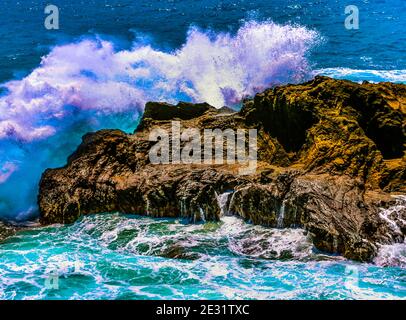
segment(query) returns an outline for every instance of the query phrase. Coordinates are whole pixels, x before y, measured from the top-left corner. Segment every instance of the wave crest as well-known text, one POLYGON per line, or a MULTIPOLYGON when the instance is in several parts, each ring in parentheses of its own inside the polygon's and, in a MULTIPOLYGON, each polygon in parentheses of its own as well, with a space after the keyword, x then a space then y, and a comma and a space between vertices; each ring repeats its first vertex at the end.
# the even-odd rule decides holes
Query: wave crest
POLYGON ((189 30, 185 44, 180 48, 171 52, 160 51, 149 44, 136 42, 130 50, 116 51, 112 42, 96 38, 56 47, 42 59, 40 66, 24 78, 3 84, 3 94, 0 98, 0 216, 18 220, 24 220, 37 214, 36 203, 37 184, 43 171, 47 168, 64 165, 67 156, 75 150, 83 134, 104 128, 117 128, 128 132, 133 130, 146 102, 151 100, 175 103, 180 100, 194 102, 207 102, 217 107, 239 103, 245 96, 253 94, 269 85, 290 82, 298 82, 307 77, 309 71, 306 55, 317 39, 316 33, 303 27, 277 25, 269 22, 246 22, 235 34, 210 32, 193 28, 189 30))
POLYGON ((306 55, 317 39, 317 32, 296 26, 281 26, 268 21, 260 23, 256 22, 246 22, 235 35, 227 33, 217 33, 191 28, 188 33, 186 43, 179 49, 169 53, 155 49, 150 45, 135 43, 131 50, 115 51, 113 43, 99 39, 83 41, 53 48, 49 55, 43 58, 40 66, 23 79, 6 83, 7 94, 0 99, 0 138, 13 137, 29 141, 53 135, 58 129, 58 122, 71 116, 67 106, 73 106, 79 110, 92 110, 106 114, 142 109, 146 101, 151 100, 207 102, 217 107, 235 104, 247 95, 251 95, 273 84, 302 81, 309 73, 306 55))

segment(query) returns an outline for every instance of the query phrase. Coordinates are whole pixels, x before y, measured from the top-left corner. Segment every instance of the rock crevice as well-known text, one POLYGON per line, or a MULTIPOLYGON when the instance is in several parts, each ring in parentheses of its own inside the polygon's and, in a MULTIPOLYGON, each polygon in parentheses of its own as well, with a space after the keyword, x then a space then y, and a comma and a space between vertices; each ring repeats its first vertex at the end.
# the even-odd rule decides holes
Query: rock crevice
MULTIPOLYGON (((331 253, 338 253, 355 260, 370 261, 376 255, 379 245, 405 241, 405 228, 395 231, 379 212, 395 203, 392 193, 404 194, 406 165, 405 156, 405 132, 406 86, 386 83, 376 84, 360 84, 318 76, 312 81, 298 85, 289 85, 267 90, 244 102, 240 113, 226 108, 218 110, 206 104, 181 103, 176 106, 163 103, 148 103, 135 134, 126 134, 118 130, 104 130, 86 135, 75 153, 69 157, 66 167, 46 170, 41 179, 38 200, 42 224, 61 223, 72 223, 82 215, 115 211, 159 217, 182 217, 194 222, 219 220, 224 212, 223 205, 227 206, 227 214, 237 215, 249 222, 272 227, 302 227, 308 231, 316 248, 331 253), (171 120, 180 121, 182 128, 214 129, 245 129, 254 128, 258 130, 258 167, 252 175, 242 176, 238 174, 239 164, 173 164, 151 165, 148 155, 153 143, 149 141, 149 133, 155 128, 171 129, 171 120), (231 191, 225 203, 219 202, 219 195, 231 191)), ((398 222, 406 219, 405 207, 400 206, 398 222)))

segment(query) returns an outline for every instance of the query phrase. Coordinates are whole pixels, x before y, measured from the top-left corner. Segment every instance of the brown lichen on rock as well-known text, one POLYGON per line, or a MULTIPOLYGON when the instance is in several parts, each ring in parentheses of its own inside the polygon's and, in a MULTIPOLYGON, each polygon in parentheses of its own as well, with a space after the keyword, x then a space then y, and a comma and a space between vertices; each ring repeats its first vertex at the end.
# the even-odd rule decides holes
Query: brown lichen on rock
MULTIPOLYGON (((193 222, 204 220, 216 221, 221 217, 218 195, 229 190, 233 192, 227 204, 228 213, 237 215, 248 221, 272 227, 304 227, 310 234, 317 249, 332 253, 338 253, 352 259, 370 261, 376 253, 378 244, 404 241, 404 228, 401 234, 394 232, 379 215, 379 210, 394 203, 388 192, 405 193, 405 118, 406 86, 387 83, 375 84, 360 84, 317 76, 313 81, 298 85, 288 85, 267 90, 244 102, 241 112, 233 112, 227 108, 218 110, 206 104, 181 103, 176 106, 163 103, 148 103, 143 117, 134 135, 115 130, 105 130, 85 135, 82 143, 63 168, 49 169, 42 175, 38 200, 41 213, 41 223, 72 223, 81 215, 115 211, 160 217, 184 217, 193 222), (177 164, 155 165, 150 163, 148 153, 153 144, 148 139, 150 131, 158 127, 171 131, 171 120, 180 121, 182 128, 215 129, 258 129, 258 166, 255 174, 248 176, 238 175, 239 164, 177 164)), ((406 219, 406 212, 399 212, 402 219, 406 219)))
POLYGON ((371 188, 384 187, 391 182, 391 191, 402 189, 404 184, 401 180, 395 185, 391 179, 386 177, 392 172, 403 171, 406 166, 405 156, 406 140, 406 122, 405 118, 406 100, 405 86, 386 83, 378 84, 364 83, 360 85, 349 81, 331 79, 317 76, 314 80, 300 85, 290 85, 268 90, 256 96, 252 102, 245 105, 240 113, 246 116, 248 122, 261 126, 281 143, 287 152, 292 152, 294 161, 303 165, 306 170, 322 173, 343 174, 360 178, 371 188), (396 166, 388 167, 387 159, 397 159, 396 166))

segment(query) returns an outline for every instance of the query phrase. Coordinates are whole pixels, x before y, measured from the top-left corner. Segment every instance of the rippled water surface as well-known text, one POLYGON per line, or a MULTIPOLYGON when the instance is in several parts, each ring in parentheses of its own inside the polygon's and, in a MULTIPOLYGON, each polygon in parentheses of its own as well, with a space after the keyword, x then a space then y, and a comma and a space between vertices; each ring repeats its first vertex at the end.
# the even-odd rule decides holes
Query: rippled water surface
POLYGON ((54 226, 29 230, 20 233, 0 245, 0 299, 208 299, 369 299, 406 298, 406 270, 398 267, 382 267, 351 262, 340 257, 324 255, 315 251, 302 229, 270 229, 246 224, 238 218, 224 217, 221 222, 192 225, 173 219, 153 219, 144 217, 107 214, 86 217, 71 226, 54 226))
MULTIPOLYGON (((44 29, 44 0, 1 0, 0 8, 0 218, 21 221, 38 218, 37 197, 38 183, 44 169, 65 165, 67 158, 77 147, 85 133, 105 128, 118 128, 130 133, 136 128, 146 100, 208 102, 216 106, 240 106, 241 100, 273 85, 303 81, 319 74, 356 81, 388 81, 406 83, 406 0, 302 0, 139 0, 92 0, 84 1, 52 0, 60 9, 60 30, 44 29), (346 30, 344 8, 349 4, 357 5, 360 13, 360 30, 346 30)), ((187 298, 312 299, 405 298, 406 243, 382 247, 374 265, 356 263, 316 252, 302 230, 266 229, 245 224, 236 218, 226 217, 219 223, 188 225, 176 220, 159 220, 114 214, 86 217, 71 226, 54 226, 23 231, 0 244, 0 299, 89 299, 93 298, 124 299, 187 298)))

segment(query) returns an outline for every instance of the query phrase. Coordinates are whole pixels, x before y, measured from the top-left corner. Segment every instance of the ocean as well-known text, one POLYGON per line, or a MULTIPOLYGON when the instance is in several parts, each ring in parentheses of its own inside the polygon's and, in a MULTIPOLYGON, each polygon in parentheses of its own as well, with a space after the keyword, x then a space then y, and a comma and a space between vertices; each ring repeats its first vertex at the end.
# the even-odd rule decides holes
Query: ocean
MULTIPOLYGON (((235 217, 224 217, 219 223, 187 224, 177 219, 162 219, 114 214, 85 216, 74 225, 37 228, 22 232, 0 245, 0 299, 208 299, 310 299, 314 300, 337 299, 406 299, 406 262, 404 258, 402 266, 386 266, 351 262, 339 256, 326 255, 316 251, 301 229, 272 229, 250 225, 235 217)), ((392 247, 377 263, 386 263, 392 256, 392 247)))
MULTIPOLYGON (((34 221, 39 216, 36 201, 40 176, 45 169, 64 165, 68 156, 77 148, 83 134, 103 128, 118 128, 130 133, 135 129, 146 101, 176 101, 207 102, 217 107, 226 106, 239 108, 241 100, 273 85, 302 82, 318 74, 356 81, 389 81, 406 84, 406 0, 355 0, 350 2, 359 8, 359 29, 348 30, 345 26, 347 0, 242 0, 238 1, 192 0, 133 1, 123 0, 51 1, 60 9, 60 30, 47 30, 44 26, 46 1, 20 0, 2 0, 0 14, 0 165, 0 218, 19 222, 34 221)), ((0 299, 77 299, 100 298, 116 299, 185 298, 315 299, 406 298, 405 245, 388 248, 389 256, 400 255, 398 266, 384 267, 385 263, 360 264, 317 252, 299 230, 273 230, 241 224, 239 220, 227 217, 222 222, 204 225, 186 225, 182 221, 166 219, 160 220, 115 214, 86 217, 71 226, 54 226, 23 231, 0 245, 0 299), (192 239, 186 259, 171 259, 165 251, 172 244, 192 239), (236 244, 241 237, 255 248, 268 236, 275 242, 257 252, 243 252, 236 244), (49 290, 49 283, 56 272, 60 290, 49 290), (356 270, 360 284, 352 286, 351 273, 356 270), (277 253, 293 246, 294 250, 285 256, 277 253)))

